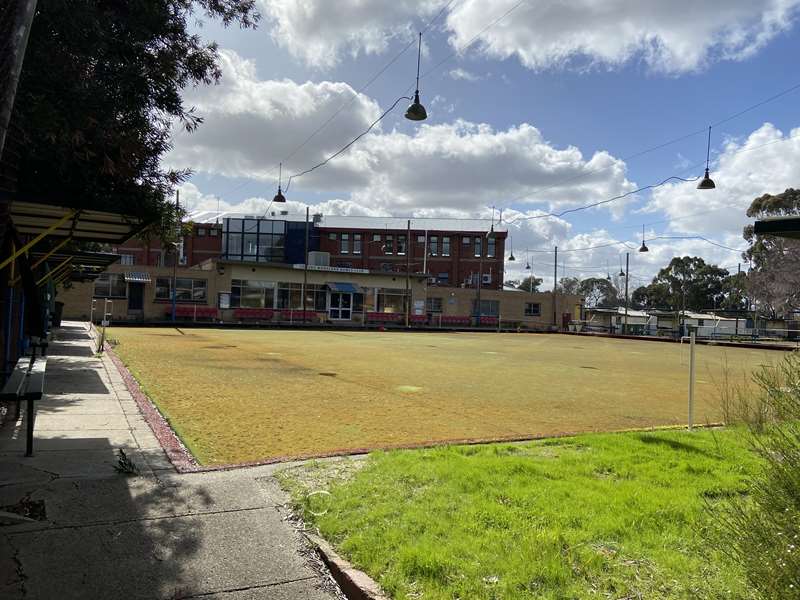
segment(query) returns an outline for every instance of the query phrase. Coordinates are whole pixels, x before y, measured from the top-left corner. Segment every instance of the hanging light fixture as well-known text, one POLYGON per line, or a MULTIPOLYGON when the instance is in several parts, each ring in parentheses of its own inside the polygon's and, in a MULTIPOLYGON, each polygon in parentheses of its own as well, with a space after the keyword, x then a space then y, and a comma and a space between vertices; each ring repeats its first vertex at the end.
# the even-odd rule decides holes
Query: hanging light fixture
POLYGON ((622 278, 625 277, 625 273, 622 268, 621 261, 621 255, 619 256, 620 264, 620 270, 618 276, 622 278))
POLYGON ((711 126, 709 126, 708 131, 707 154, 707 161, 704 176, 698 185, 696 189, 704 190, 711 189, 715 189, 715 185, 714 181, 710 178, 709 173, 710 151, 710 146, 711 126))
POLYGON ((649 250, 645 243, 645 225, 643 225, 642 232, 642 244, 639 250, 639 252, 648 252, 649 250))
POLYGON ((509 262, 513 262, 516 260, 513 253, 513 239, 510 235, 509 237, 510 255, 508 259, 509 262))
POLYGON ((281 186, 282 172, 282 163, 279 163, 279 181, 278 190, 277 194, 273 198, 272 202, 279 203, 285 203, 286 199, 282 192, 281 186))
POLYGON ((421 54, 421 44, 422 32, 419 33, 418 60, 416 83, 416 88, 413 103, 408 108, 405 114, 406 118, 413 121, 421 121, 427 119, 427 113, 424 107, 420 102, 419 95, 419 77, 421 54))
POLYGON ((529 260, 529 251, 526 247, 526 263, 525 270, 531 270, 531 266, 529 260))

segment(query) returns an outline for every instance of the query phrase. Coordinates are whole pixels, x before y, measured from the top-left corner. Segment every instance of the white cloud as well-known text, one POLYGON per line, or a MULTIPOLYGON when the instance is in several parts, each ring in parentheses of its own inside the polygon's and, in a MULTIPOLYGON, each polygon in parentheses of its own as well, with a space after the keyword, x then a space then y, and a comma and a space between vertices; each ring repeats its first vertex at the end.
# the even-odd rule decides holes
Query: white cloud
MULTIPOLYGON (((630 61, 641 61, 651 70, 667 73, 694 71, 712 62, 747 58, 791 26, 800 0, 671 0, 585 0, 578 2, 543 0, 523 3, 510 14, 481 34, 484 28, 517 4, 517 0, 464 0, 452 5, 444 20, 452 46, 460 50, 475 36, 480 34, 478 43, 487 55, 501 59, 516 56, 524 65, 535 70, 567 66, 594 66, 616 67, 630 61)), ((346 52, 352 55, 384 52, 393 38, 412 39, 414 31, 435 15, 443 4, 442 0, 338 0, 261 0, 262 11, 271 23, 273 39, 308 64, 320 67, 334 66, 346 52)))
POLYGON ((452 79, 457 80, 462 80, 470 82, 474 82, 483 78, 479 75, 475 74, 462 68, 456 68, 449 71, 449 75, 452 79))
MULTIPOLYGON (((517 198, 516 205, 535 204, 554 210, 600 200, 636 188, 626 177, 626 164, 603 151, 586 158, 576 147, 554 148, 535 126, 524 123, 498 131, 488 125, 458 120, 451 123, 423 124, 410 134, 395 130, 385 132, 378 127, 331 163, 293 182, 288 194, 319 192, 355 202, 367 210, 403 214, 433 209, 456 210, 468 215, 517 198)), ((363 95, 356 96, 348 84, 331 82, 297 84, 290 81, 259 81, 254 64, 227 50, 222 52, 222 84, 193 91, 187 99, 206 120, 194 134, 176 134, 175 145, 167 160, 170 165, 216 175, 249 178, 274 185, 275 165, 283 159, 284 186, 288 175, 311 167, 363 131, 381 110, 376 102, 363 95), (288 160, 284 159, 344 102, 355 97, 352 104, 288 160)), ((607 205, 618 217, 626 203, 607 205)), ((434 103, 447 113, 447 100, 434 103)))
POLYGON ((645 208, 646 212, 663 211, 671 220, 669 230, 678 234, 699 234, 735 248, 743 248, 742 228, 751 221, 745 214, 753 199, 766 193, 777 194, 789 187, 796 187, 800 177, 800 128, 796 128, 785 134, 769 123, 765 123, 743 140, 732 140, 727 142, 712 168, 711 176, 716 185, 716 190, 696 190, 696 183, 669 184, 654 190, 650 201, 645 208))

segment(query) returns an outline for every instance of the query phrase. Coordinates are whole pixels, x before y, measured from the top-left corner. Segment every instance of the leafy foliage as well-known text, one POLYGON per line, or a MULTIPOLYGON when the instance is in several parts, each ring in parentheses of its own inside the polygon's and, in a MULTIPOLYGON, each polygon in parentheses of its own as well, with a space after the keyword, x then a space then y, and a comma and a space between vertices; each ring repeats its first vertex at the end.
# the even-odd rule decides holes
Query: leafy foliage
MULTIPOLYGON (((762 236, 754 234, 753 225, 749 225, 744 228, 743 236, 750 245, 744 256, 751 264, 748 282, 750 291, 757 302, 760 312, 772 317, 792 311, 800 308, 800 241, 773 236, 762 236)), ((800 215, 800 190, 790 188, 777 195, 766 194, 753 200, 747 212, 747 216, 756 219, 774 216, 800 215)))
POLYGON ((215 83, 220 77, 217 46, 188 31, 190 22, 203 16, 220 20, 226 26, 237 21, 242 27, 254 27, 259 17, 255 10, 255 0, 155 0, 147 2, 97 2, 93 0, 75 0, 68 2, 40 2, 34 20, 15 104, 14 120, 24 136, 18 176, 18 195, 27 199, 82 208, 92 208, 116 211, 149 221, 163 223, 173 187, 187 176, 187 172, 162 169, 160 159, 171 146, 171 129, 175 123, 192 132, 203 119, 183 103, 181 92, 186 86, 215 83))
POLYGON ((516 285, 517 289, 523 290, 531 292, 539 292, 539 287, 543 282, 542 278, 539 278, 532 275, 524 278, 516 285))
POLYGON ((579 288, 579 293, 583 295, 585 299, 586 307, 616 306, 619 294, 618 290, 609 279, 593 277, 581 281, 579 288))

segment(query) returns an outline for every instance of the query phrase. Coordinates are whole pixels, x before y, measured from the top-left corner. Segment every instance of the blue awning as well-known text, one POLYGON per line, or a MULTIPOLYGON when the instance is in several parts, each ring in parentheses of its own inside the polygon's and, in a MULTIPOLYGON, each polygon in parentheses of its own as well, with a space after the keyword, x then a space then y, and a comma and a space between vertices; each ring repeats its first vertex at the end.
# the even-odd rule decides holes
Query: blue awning
POLYGON ((360 293, 361 291, 360 287, 348 282, 329 282, 325 284, 332 292, 347 293, 360 293))

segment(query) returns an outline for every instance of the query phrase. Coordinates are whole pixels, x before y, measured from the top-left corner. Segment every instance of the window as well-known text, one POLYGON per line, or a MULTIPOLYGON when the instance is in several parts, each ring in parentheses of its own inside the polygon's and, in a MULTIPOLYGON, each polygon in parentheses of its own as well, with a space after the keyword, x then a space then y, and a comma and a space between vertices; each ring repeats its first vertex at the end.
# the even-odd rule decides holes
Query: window
POLYGON ((337 234, 335 233, 329 233, 328 235, 328 239, 332 241, 336 241, 337 239, 337 234))
POLYGON ((241 280, 233 279, 231 286, 231 297, 230 304, 232 308, 274 308, 274 295, 275 283, 269 281, 241 280))
POLYGON ((343 268, 350 269, 353 267, 353 263, 349 261, 337 261, 336 265, 334 265, 338 268, 343 268))
POLYGON ((438 236, 431 236, 430 239, 430 255, 435 257, 438 253, 438 236))
POLYGON ((450 256, 450 237, 443 237, 442 240, 442 250, 441 252, 442 256, 450 256))
POLYGON ((426 299, 426 313, 443 313, 442 304, 442 298, 432 298, 430 297, 426 299))
POLYGON ((496 245, 496 239, 493 237, 489 237, 487 241, 487 257, 491 258, 495 257, 496 245))
POLYGON ((197 235, 198 237, 202 237, 206 236, 206 228, 204 227, 198 227, 197 230, 197 235))
POLYGON ((437 283, 446 284, 449 282, 449 273, 447 272, 440 272, 437 276, 436 281, 437 283))
POLYGON ((462 244, 467 247, 471 245, 471 238, 468 236, 464 236, 462 239, 462 244))
POLYGON ((361 254, 362 250, 362 235, 356 232, 353 236, 353 254, 361 254))
POLYGON ((394 244, 392 235, 385 235, 384 253, 388 255, 393 254, 394 250, 394 244))
POLYGON ((378 289, 377 306, 377 312, 396 313, 404 313, 405 307, 405 291, 402 289, 378 289))
POLYGON ((705 323, 704 319, 698 319, 698 324, 697 322, 698 327, 702 327, 706 324, 705 323))
POLYGON ((306 310, 322 312, 326 311, 327 307, 327 290, 326 286, 317 284, 308 284, 305 289, 306 303, 306 310))
POLYGON ((406 239, 407 241, 406 235, 398 235, 397 244, 397 255, 406 255, 406 239))
POLYGON ((372 237, 372 241, 375 242, 380 242, 381 240, 381 235, 379 234, 373 234, 372 237))
POLYGON ((525 303, 524 316, 541 316, 541 303, 533 303, 527 302, 529 303, 525 303))
POLYGON ((120 254, 120 264, 123 265, 130 266, 135 264, 135 256, 131 254, 120 254))
POLYGON ((426 239, 424 235, 417 235, 417 243, 422 244, 424 244, 426 239))
POLYGON ((209 235, 212 237, 217 237, 219 234, 219 230, 215 227, 213 227, 209 229, 209 235))
MULTIPOLYGON (((207 281, 200 279, 178 278, 175 280, 176 300, 180 302, 207 302, 207 281)), ((173 279, 166 277, 160 277, 156 279, 156 300, 172 300, 172 287, 173 279)))
POLYGON ((380 267, 381 271, 386 272, 391 272, 393 269, 393 265, 390 263, 381 263, 380 267))
POLYGON ((223 257, 229 260, 260 262, 283 262, 284 258, 285 232, 286 225, 285 221, 276 221, 268 219, 255 219, 225 218, 223 225, 223 257))
POLYGON ((349 253, 349 233, 342 233, 340 237, 340 253, 345 254, 349 253))
POLYGON ((283 282, 278 283, 277 296, 277 309, 285 309, 302 310, 302 283, 288 283, 283 282))
POLYGON ((104 298, 125 298, 127 295, 127 286, 122 274, 103 273, 98 276, 94 283, 94 296, 104 298))
POLYGON ((478 236, 477 235, 474 239, 474 256, 479 258, 482 254, 482 238, 478 236))
MULTIPOLYGON (((499 300, 480 300, 480 316, 493 316, 495 317, 499 316, 499 300)), ((473 314, 478 315, 477 306, 477 300, 472 301, 473 314)))
POLYGON ((154 266, 161 267, 165 266, 164 254, 159 252, 159 253, 155 255, 154 264, 154 266))

